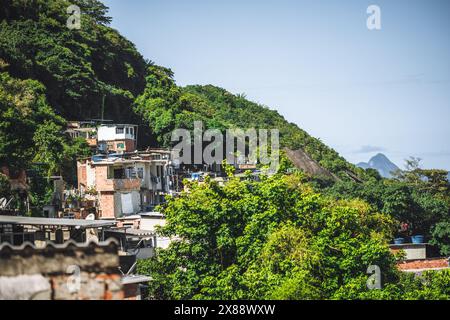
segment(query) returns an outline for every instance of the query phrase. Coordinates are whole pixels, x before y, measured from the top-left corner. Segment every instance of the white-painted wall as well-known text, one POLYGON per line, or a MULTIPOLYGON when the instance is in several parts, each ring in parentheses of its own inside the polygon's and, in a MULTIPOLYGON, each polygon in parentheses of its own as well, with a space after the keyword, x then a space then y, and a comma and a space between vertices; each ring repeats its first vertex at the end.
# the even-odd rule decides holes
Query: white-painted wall
POLYGON ((141 204, 139 191, 133 191, 129 192, 115 192, 114 196, 115 217, 121 217, 121 216, 134 214, 140 211, 140 206, 141 204), (123 201, 131 201, 131 208, 127 204, 123 201))
POLYGON ((97 138, 98 136, 98 141, 111 141, 116 140, 131 139, 135 139, 136 129, 135 127, 131 126, 100 126, 98 129, 97 138), (120 134, 116 133, 116 128, 118 128, 119 127, 123 127, 123 133, 120 134), (129 131, 130 130, 133 130, 133 134, 127 134, 127 127, 129 131))
POLYGON ((96 183, 95 167, 92 167, 88 162, 86 165, 86 183, 89 188, 95 187, 96 183))
MULTIPOLYGON (((166 223, 166 219, 162 217, 150 217, 142 216, 140 222, 140 229, 145 230, 151 231, 155 232, 155 226, 159 225, 160 226, 164 226, 166 223)), ((156 243, 156 247, 166 249, 169 245, 171 241, 170 238, 166 237, 157 236, 156 243)))
POLYGON ((162 218, 154 217, 148 217, 142 216, 140 223, 140 229, 151 231, 155 231, 155 226, 159 225, 160 226, 164 226, 166 223, 166 219, 161 217, 162 218))

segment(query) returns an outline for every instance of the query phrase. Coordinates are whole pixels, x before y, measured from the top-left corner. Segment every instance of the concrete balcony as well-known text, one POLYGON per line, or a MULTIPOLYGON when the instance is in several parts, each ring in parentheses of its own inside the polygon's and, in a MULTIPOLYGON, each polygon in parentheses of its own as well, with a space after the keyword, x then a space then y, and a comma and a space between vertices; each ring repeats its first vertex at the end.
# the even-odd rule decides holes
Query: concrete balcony
POLYGON ((141 184, 141 179, 106 179, 104 184, 97 185, 97 190, 100 191, 127 191, 140 190, 141 184))
POLYGON ((97 139, 95 138, 86 138, 86 141, 90 148, 91 147, 96 147, 97 145, 97 139))

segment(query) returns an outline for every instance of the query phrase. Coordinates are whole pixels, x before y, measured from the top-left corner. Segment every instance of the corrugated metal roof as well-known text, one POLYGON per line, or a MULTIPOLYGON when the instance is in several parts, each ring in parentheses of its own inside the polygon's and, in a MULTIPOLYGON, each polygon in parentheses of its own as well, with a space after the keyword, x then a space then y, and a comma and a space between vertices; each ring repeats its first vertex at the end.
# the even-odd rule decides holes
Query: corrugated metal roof
POLYGON ((84 228, 94 228, 112 226, 116 225, 116 220, 111 220, 106 221, 104 220, 89 220, 75 219, 53 218, 41 218, 35 217, 13 216, 0 216, 0 224, 28 225, 53 226, 64 226, 84 228))
POLYGON ((122 285, 127 284, 142 283, 152 281, 150 280, 154 280, 151 277, 142 275, 130 275, 126 276, 123 276, 121 280, 122 285))
POLYGON ((138 214, 142 217, 153 217, 162 218, 165 216, 162 213, 155 211, 151 212, 142 212, 138 214))
POLYGON ((80 248, 99 247, 108 247, 112 245, 117 246, 118 244, 117 240, 113 239, 114 238, 110 238, 105 241, 98 242, 94 241, 80 243, 73 240, 68 240, 62 244, 58 244, 51 242, 46 243, 44 247, 36 247, 33 243, 29 242, 25 242, 21 245, 15 246, 8 243, 0 243, 0 252, 4 251, 4 250, 17 252, 18 251, 22 251, 28 248, 40 251, 51 249, 63 250, 72 247, 80 248))
POLYGON ((112 233, 116 233, 129 235, 145 237, 146 236, 153 236, 156 234, 152 231, 148 230, 137 229, 131 228, 127 228, 126 230, 122 229, 118 229, 108 230, 108 232, 112 233))
POLYGON ((0 276, 14 277, 20 274, 58 274, 65 273, 68 267, 72 265, 76 265, 82 270, 89 270, 89 272, 116 274, 119 276, 119 269, 118 242, 110 238, 107 242, 97 242, 93 241, 84 243, 78 243, 74 241, 68 241, 63 244, 48 243, 45 247, 37 247, 33 244, 29 242, 18 246, 14 246, 5 243, 0 246, 0 276))

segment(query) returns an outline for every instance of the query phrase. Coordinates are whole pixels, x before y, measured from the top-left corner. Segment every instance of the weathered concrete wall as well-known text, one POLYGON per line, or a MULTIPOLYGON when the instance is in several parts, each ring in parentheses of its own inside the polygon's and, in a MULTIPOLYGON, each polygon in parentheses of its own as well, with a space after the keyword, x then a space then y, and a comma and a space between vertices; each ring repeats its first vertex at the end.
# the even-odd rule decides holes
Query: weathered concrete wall
POLYGON ((404 251, 405 255, 405 260, 422 260, 427 258, 427 244, 403 244, 399 245, 390 245, 390 250, 394 253, 399 252, 400 250, 404 251))
POLYGON ((18 247, 13 247, 7 244, 0 245, 0 299, 53 299, 57 300, 74 299, 93 299, 97 300, 108 299, 124 299, 124 294, 121 283, 121 276, 118 270, 119 262, 117 242, 110 240, 109 241, 97 244, 93 242, 87 245, 70 242, 63 245, 48 245, 40 250, 28 243, 18 247))

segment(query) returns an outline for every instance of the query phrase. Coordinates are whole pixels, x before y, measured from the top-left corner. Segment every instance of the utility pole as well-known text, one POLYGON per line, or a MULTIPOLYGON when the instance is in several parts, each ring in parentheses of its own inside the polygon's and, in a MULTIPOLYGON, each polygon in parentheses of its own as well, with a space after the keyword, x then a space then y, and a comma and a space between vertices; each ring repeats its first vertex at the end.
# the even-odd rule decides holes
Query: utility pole
POLYGON ((101 115, 101 121, 103 124, 104 118, 104 114, 105 102, 106 94, 104 94, 102 100, 101 115))

